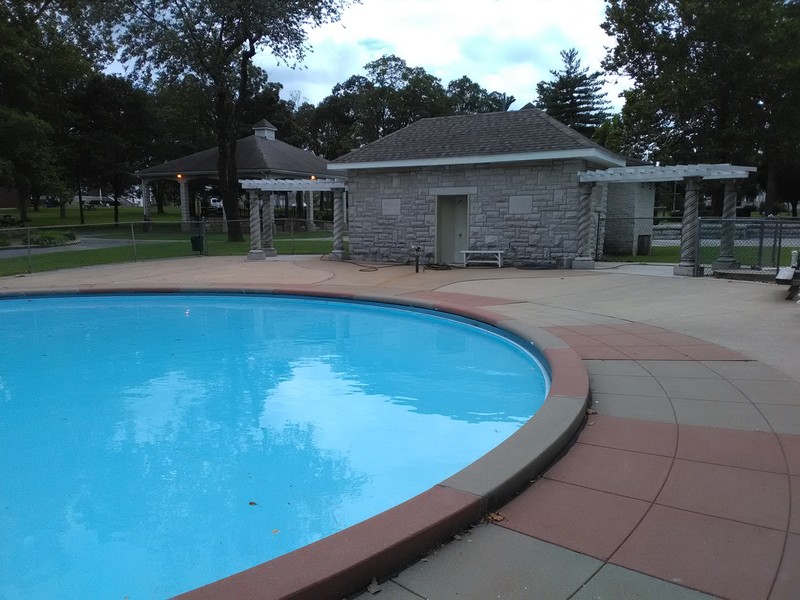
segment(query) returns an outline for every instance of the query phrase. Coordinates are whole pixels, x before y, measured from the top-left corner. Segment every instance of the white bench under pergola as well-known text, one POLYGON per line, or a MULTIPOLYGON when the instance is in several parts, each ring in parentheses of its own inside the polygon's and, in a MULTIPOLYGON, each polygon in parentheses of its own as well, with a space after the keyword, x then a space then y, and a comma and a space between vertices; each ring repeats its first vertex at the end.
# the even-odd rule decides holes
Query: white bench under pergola
POLYGON ((344 249, 343 245, 345 225, 344 206, 344 197, 347 187, 346 181, 342 179, 243 179, 238 181, 250 198, 250 249, 246 260, 263 260, 268 256, 275 256, 277 253, 274 247, 273 235, 274 219, 274 195, 279 192, 333 192, 334 201, 333 228, 333 250, 330 258, 341 261, 344 249))
POLYGON ((693 165, 617 167, 601 170, 585 171, 578 174, 578 181, 586 186, 586 191, 583 195, 579 215, 579 245, 578 256, 591 257, 591 236, 592 224, 591 201, 591 188, 594 184, 623 183, 651 183, 683 180, 687 183, 681 231, 681 260, 674 270, 675 275, 695 275, 699 229, 699 192, 701 180, 725 180, 723 215, 724 220, 720 245, 720 257, 716 264, 735 264, 734 252, 734 223, 728 219, 735 218, 738 181, 747 179, 751 173, 757 171, 755 167, 739 166, 728 164, 697 164, 693 165))

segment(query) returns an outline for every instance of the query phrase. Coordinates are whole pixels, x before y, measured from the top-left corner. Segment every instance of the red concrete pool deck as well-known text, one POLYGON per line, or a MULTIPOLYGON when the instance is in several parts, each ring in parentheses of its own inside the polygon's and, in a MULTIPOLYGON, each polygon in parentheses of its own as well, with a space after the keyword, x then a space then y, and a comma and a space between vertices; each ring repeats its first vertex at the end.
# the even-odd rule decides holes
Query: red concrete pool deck
POLYGON ((162 288, 267 289, 349 297, 380 298, 466 314, 497 324, 536 342, 553 365, 552 411, 540 419, 551 439, 541 440, 533 418, 526 430, 468 469, 405 504, 353 528, 281 558, 186 595, 190 598, 340 598, 351 592, 359 598, 417 599, 462 598, 795 598, 800 585, 800 384, 796 377, 800 344, 800 308, 781 301, 783 291, 774 286, 719 282, 624 275, 620 273, 527 272, 471 270, 469 274, 427 273, 412 279, 407 272, 377 283, 368 275, 356 275, 345 265, 326 266, 317 281, 308 281, 310 264, 300 261, 296 283, 284 279, 292 270, 281 264, 279 283, 252 266, 231 265, 238 281, 205 282, 193 268, 178 276, 170 260, 162 282, 151 273, 140 278, 142 264, 101 272, 89 269, 30 277, 27 281, 0 278, 0 292, 162 288), (727 327, 726 315, 749 312, 772 320, 760 330, 774 342, 746 338, 751 326, 744 323, 738 336, 727 327), (634 320, 642 308, 629 303, 637 292, 652 298, 650 310, 663 312, 648 322, 634 320), (357 593, 373 576, 378 580, 370 592, 357 593), (687 313, 680 301, 688 297, 696 302, 687 313), (591 389, 591 407, 586 415, 583 403, 591 389), (794 348, 794 359, 786 359, 784 348, 794 348))

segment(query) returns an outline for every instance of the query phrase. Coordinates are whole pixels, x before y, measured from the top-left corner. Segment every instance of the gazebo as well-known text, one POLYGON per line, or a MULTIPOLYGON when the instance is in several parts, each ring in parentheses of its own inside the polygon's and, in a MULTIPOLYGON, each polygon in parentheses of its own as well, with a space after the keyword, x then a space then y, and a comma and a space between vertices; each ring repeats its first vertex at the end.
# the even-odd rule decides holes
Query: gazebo
MULTIPOLYGON (((287 180, 307 180, 329 176, 327 168, 328 161, 311 153, 276 139, 277 128, 263 118, 253 128, 254 134, 238 140, 236 145, 237 175, 241 178, 279 178, 287 180)), ((148 186, 158 180, 173 181, 179 183, 181 204, 181 220, 185 222, 199 216, 196 196, 198 183, 218 180, 217 163, 219 150, 215 147, 190 155, 147 168, 134 173, 141 179, 144 219, 151 220, 148 186)), ((309 202, 310 218, 313 219, 313 205, 309 202)))

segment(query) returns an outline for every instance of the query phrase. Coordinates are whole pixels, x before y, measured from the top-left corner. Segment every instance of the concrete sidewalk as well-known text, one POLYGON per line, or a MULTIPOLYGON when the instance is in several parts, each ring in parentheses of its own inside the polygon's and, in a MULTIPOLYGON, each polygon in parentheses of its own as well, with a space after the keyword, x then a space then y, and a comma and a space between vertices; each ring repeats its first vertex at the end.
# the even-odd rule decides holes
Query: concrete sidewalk
POLYGON ((800 307, 783 299, 784 288, 767 284, 669 277, 663 269, 650 276, 646 269, 602 264, 596 271, 526 271, 514 269, 461 269, 415 273, 413 267, 358 265, 297 258, 247 263, 240 258, 198 258, 93 268, 0 279, 0 291, 147 287, 246 288, 285 285, 317 286, 331 292, 392 295, 432 292, 468 303, 471 295, 498 299, 484 309, 540 327, 569 344, 585 361, 594 405, 576 442, 542 477, 487 519, 384 582, 358 597, 414 600, 426 598, 690 598, 708 595, 729 598, 795 598, 800 582, 800 307))

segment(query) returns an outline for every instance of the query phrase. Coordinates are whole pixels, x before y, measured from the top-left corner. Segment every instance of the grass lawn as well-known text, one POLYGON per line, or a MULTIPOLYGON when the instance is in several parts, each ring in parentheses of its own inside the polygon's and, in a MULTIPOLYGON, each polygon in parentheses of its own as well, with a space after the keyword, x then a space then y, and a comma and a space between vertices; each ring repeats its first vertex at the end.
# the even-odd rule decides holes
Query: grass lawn
MULTIPOLYGON (((24 246, 0 251, 0 277, 24 273, 97 265, 193 256, 199 254, 191 248, 190 238, 193 232, 182 232, 176 229, 145 234, 140 232, 135 234, 135 243, 131 240, 130 225, 121 224, 118 230, 110 232, 105 228, 100 234, 91 233, 91 237, 81 236, 87 232, 79 226, 68 229, 77 231, 85 246, 91 246, 91 240, 124 239, 125 243, 108 247, 77 249, 75 245, 60 246, 49 252, 38 253, 36 248, 29 254, 24 246)), ((274 245, 278 254, 326 254, 332 252, 332 235, 328 232, 304 232, 303 237, 295 233, 293 240, 290 233, 276 235, 274 245)), ((241 242, 228 242, 225 233, 210 233, 207 237, 207 255, 212 256, 246 256, 250 248, 249 237, 241 242)))
MULTIPOLYGON (((604 261, 613 262, 656 263, 678 264, 680 260, 680 246, 653 246, 649 255, 631 256, 618 256, 606 254, 603 258, 604 261)), ((734 257, 742 265, 751 265, 758 264, 758 248, 754 246, 736 246, 734 250, 734 257)), ((719 248, 715 246, 700 247, 700 263, 706 265, 711 265, 719 256, 719 248)), ((793 248, 783 247, 780 254, 779 265, 789 265, 791 258, 791 252, 793 248)), ((762 264, 768 264, 772 262, 772 247, 765 245, 762 251, 762 264)))

